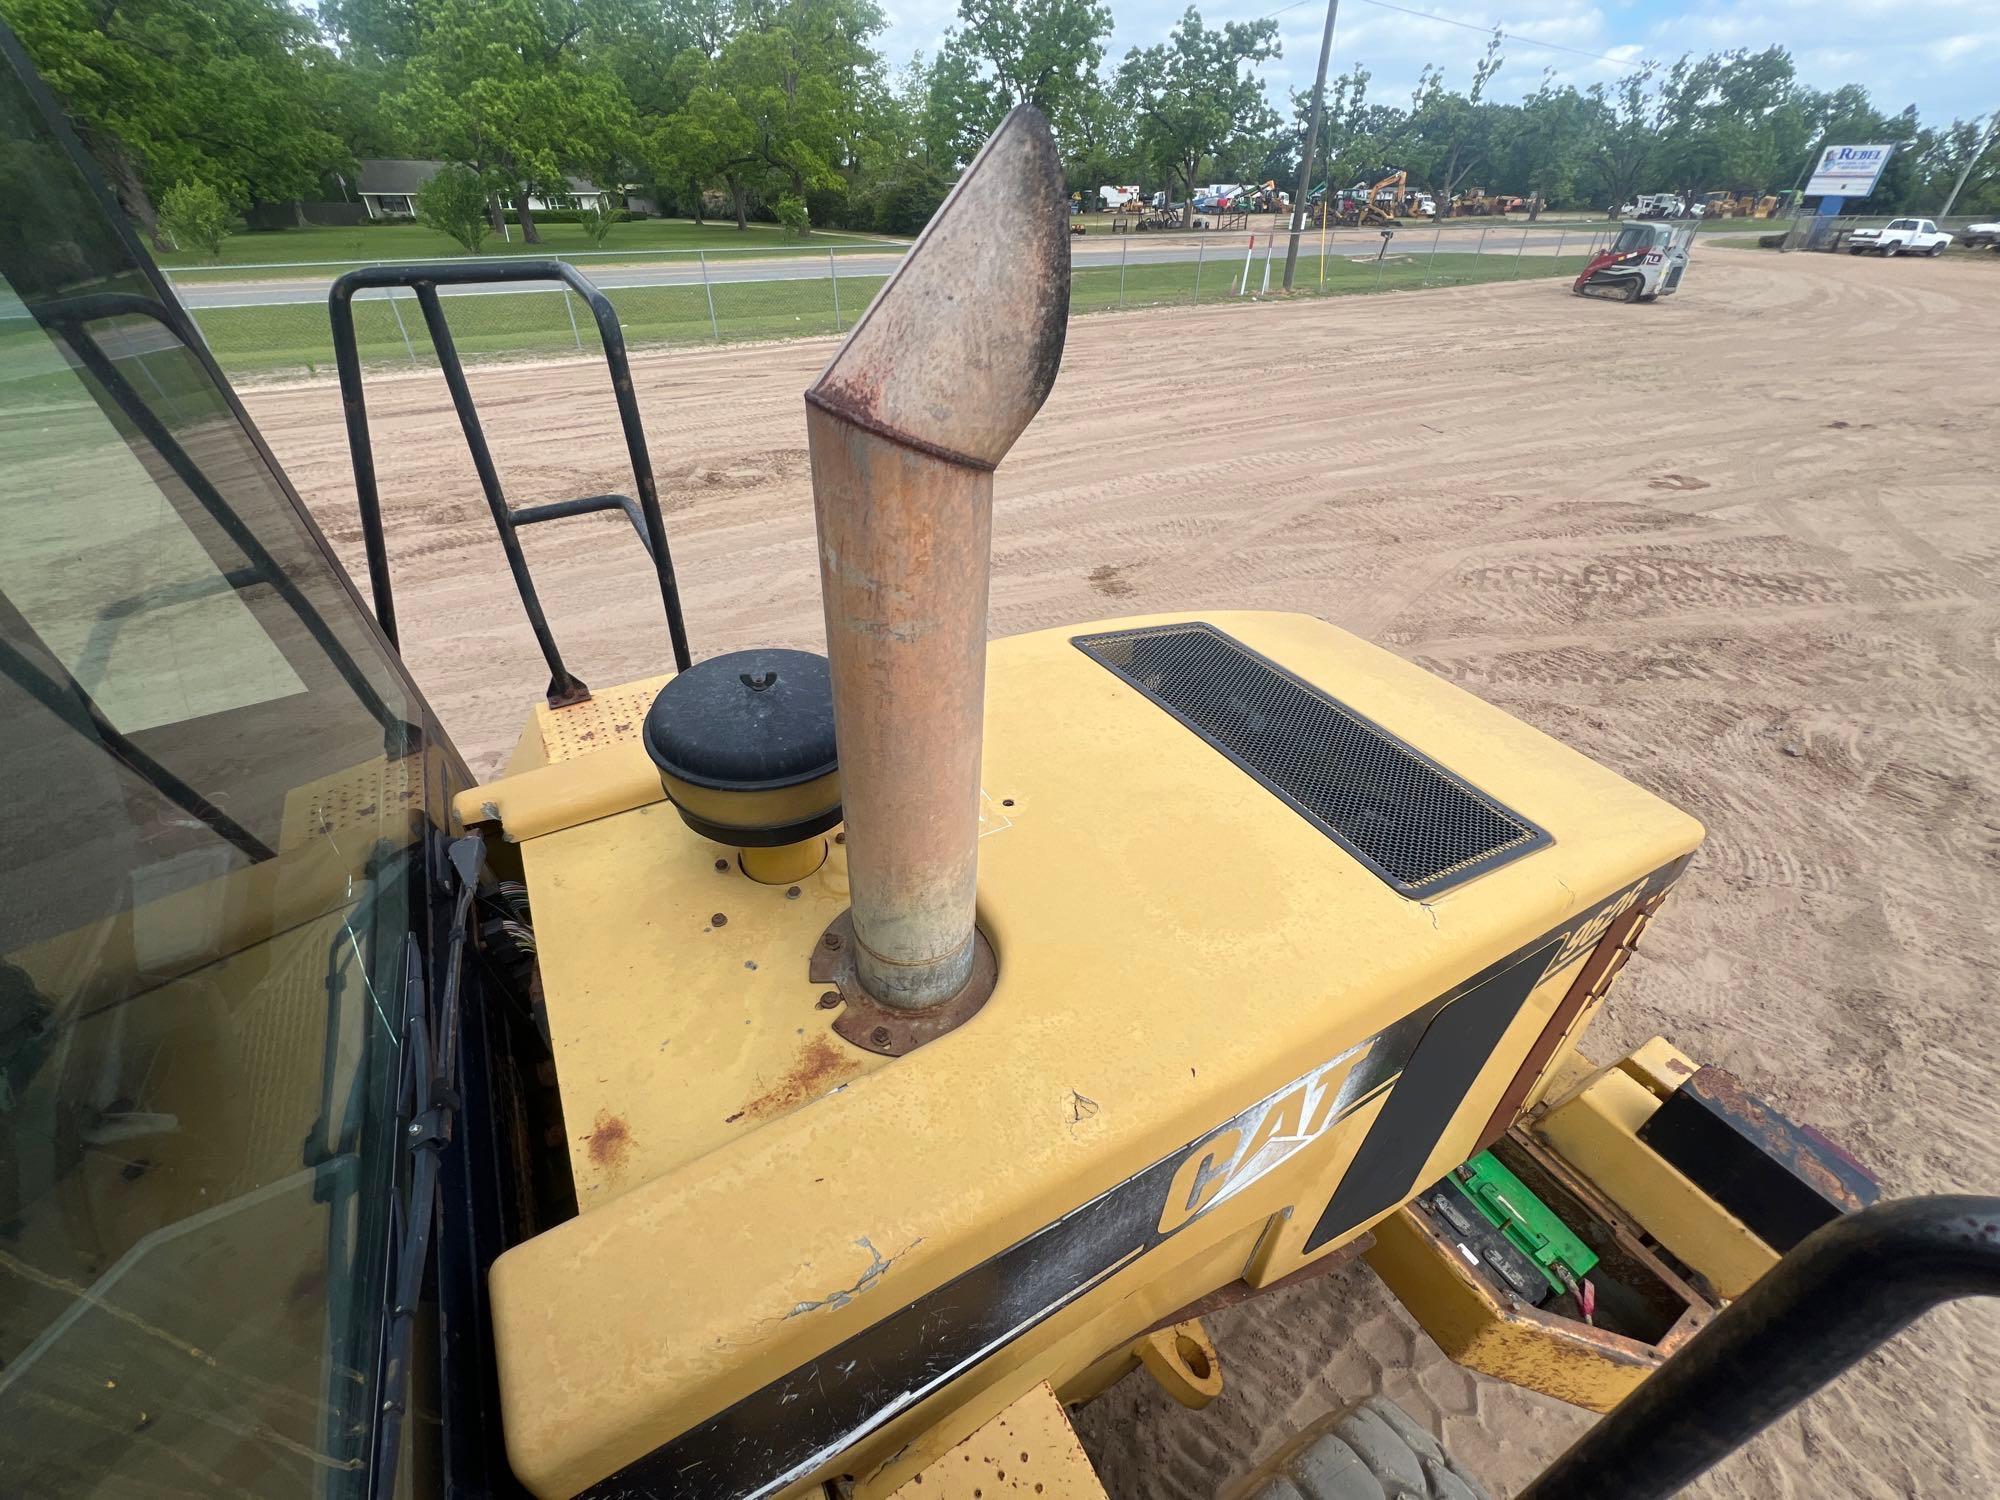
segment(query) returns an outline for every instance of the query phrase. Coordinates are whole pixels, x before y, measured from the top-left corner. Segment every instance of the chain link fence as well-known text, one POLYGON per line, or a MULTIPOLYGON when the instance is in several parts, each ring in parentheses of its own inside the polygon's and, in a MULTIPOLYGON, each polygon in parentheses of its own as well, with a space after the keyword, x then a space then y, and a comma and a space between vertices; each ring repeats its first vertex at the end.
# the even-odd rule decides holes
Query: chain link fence
MULTIPOLYGON (((900 249, 847 245, 834 248, 714 250, 593 264, 567 256, 605 292, 633 349, 841 333, 850 328, 900 261, 900 249)), ((1576 275, 1617 229, 1449 222, 1392 229, 1308 230, 1302 237, 1293 295, 1316 297, 1576 275)), ((1072 312, 1243 302, 1281 295, 1287 235, 1282 226, 1243 234, 1089 235, 1073 239, 1072 312)), ((176 287, 220 364, 233 375, 324 375, 334 366, 325 287, 320 281, 243 280, 241 268, 175 272, 176 287)), ((448 291, 442 298, 460 355, 468 360, 559 356, 595 350, 595 331, 587 309, 560 284, 448 291)), ((361 358, 371 366, 432 365, 435 360, 413 292, 398 290, 359 293, 352 303, 361 358)))

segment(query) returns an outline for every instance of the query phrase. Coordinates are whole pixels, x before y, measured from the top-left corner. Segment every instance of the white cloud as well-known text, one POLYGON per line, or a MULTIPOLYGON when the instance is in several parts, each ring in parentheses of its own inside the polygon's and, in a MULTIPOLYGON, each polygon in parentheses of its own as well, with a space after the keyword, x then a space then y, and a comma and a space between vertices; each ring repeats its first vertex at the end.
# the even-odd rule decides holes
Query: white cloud
MULTIPOLYGON (((1609 82, 1646 57, 1664 62, 1689 52, 1785 45, 1792 53, 1804 82, 1827 90, 1852 81, 1866 85, 1886 111, 1914 103, 1927 122, 1982 115, 2000 104, 1993 81, 2000 58, 2000 14, 1992 0, 1763 0, 1752 9, 1719 0, 1394 0, 1395 4, 1434 13, 1419 17, 1362 0, 1342 0, 1331 67, 1335 74, 1359 63, 1371 70, 1371 98, 1404 104, 1426 62, 1443 68, 1448 86, 1464 87, 1494 25, 1503 25, 1505 64, 1490 89, 1490 97, 1511 100, 1534 90, 1547 66, 1561 83, 1609 82)), ((1284 54, 1260 69, 1274 107, 1284 112, 1288 90, 1310 87, 1324 13, 1319 0, 1238 0, 1208 4, 1195 1, 1208 24, 1277 14, 1284 54)), ((890 0, 883 50, 898 67, 915 47, 931 53, 955 16, 956 0, 890 0)), ((1115 25, 1106 63, 1113 66, 1131 48, 1160 42, 1186 7, 1187 0, 1111 0, 1115 25)))
POLYGON ((1931 45, 1929 49, 1932 60, 1941 65, 1950 65, 1995 50, 2000 41, 2000 33, 1986 35, 1960 34, 1945 38, 1931 45))

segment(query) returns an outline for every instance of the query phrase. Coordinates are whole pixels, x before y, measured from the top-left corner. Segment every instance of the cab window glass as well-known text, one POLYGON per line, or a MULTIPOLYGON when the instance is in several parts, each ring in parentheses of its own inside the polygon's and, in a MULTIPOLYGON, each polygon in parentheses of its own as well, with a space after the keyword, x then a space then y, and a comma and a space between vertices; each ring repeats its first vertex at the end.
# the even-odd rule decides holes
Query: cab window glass
POLYGON ((0 66, 0 647, 0 1367, 0 1491, 21 1496, 356 1495, 367 1480, 393 1171, 400 981, 428 796, 421 708, 128 243, 10 65, 0 66))

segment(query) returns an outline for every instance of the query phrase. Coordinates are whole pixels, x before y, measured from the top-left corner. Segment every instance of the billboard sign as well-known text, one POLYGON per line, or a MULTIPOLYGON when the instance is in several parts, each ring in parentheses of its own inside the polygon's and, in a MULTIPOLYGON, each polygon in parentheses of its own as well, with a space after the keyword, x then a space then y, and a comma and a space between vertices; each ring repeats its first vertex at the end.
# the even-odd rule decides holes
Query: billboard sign
POLYGON ((1830 145, 1825 147, 1804 192, 1808 196, 1831 196, 1854 199, 1867 198, 1871 193, 1895 146, 1891 144, 1869 145, 1830 145))

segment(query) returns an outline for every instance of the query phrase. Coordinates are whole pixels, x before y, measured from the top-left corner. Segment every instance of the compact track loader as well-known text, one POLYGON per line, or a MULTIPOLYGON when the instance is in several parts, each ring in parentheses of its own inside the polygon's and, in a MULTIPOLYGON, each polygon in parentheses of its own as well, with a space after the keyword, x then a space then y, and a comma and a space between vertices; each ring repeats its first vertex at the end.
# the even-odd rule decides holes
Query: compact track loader
POLYGON ((1587 264, 1572 285, 1578 295, 1628 302, 1652 301, 1679 291, 1685 275, 1695 234, 1694 225, 1637 220, 1623 223, 1617 236, 1587 264))
MULTIPOLYGON (((12 40, 0 32, 4 188, 0 560, 0 871, 0 1489, 18 1495, 905 1496, 1101 1493, 1065 1411, 1140 1368, 1191 1407, 1222 1395, 1227 1373, 1203 1314, 1364 1255, 1454 1358, 1612 1414, 1530 1490, 1536 1497, 1668 1494, 1938 1300, 1994 1289, 2000 1207, 1970 1197, 1880 1205, 1858 1164, 1661 1040, 1600 1068, 1578 1042, 1702 839, 1686 813, 1392 654, 1302 615, 1176 611, 986 640, 993 476, 1058 379, 1070 285, 1059 161, 1037 113, 1011 114, 806 396, 827 646, 696 657, 683 615, 634 382, 611 303, 572 270, 543 262, 368 269, 335 285, 331 307, 374 604, 365 608, 12 40), (503 774, 477 785, 404 667, 354 323, 385 285, 414 291, 550 679, 503 774), (449 334, 452 287, 493 278, 564 280, 596 317, 633 468, 633 493, 511 507, 449 334), (631 517, 659 587, 661 675, 594 690, 562 658, 518 542, 519 528, 616 508, 631 517)), ((1374 1408, 1215 1482, 1270 1496, 1473 1492, 1425 1434, 1374 1408)))

